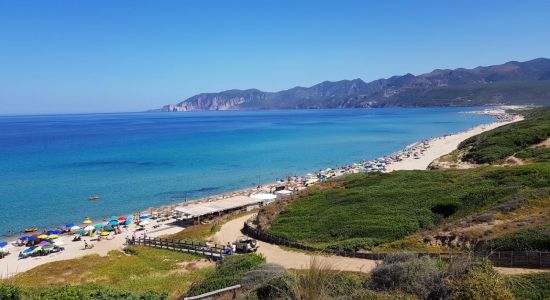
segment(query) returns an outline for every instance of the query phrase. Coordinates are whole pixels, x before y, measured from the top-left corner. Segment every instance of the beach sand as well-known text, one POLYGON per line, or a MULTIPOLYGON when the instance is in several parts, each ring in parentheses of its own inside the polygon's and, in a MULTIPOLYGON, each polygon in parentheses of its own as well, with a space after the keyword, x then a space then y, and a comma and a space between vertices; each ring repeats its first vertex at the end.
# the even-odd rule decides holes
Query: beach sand
MULTIPOLYGON (((71 242, 72 236, 62 236, 61 238, 65 244, 65 251, 41 257, 31 257, 24 259, 19 259, 17 254, 25 248, 17 248, 12 246, 10 249, 11 254, 0 260, 0 278, 6 278, 31 269, 42 264, 62 260, 76 258, 91 254, 105 255, 112 250, 123 250, 126 236, 131 237, 134 231, 130 230, 116 236, 113 240, 103 240, 100 242, 92 242, 94 249, 82 250, 84 246, 83 242, 71 242)), ((404 170, 421 170, 426 169, 431 162, 437 158, 453 151, 463 140, 480 133, 510 123, 521 120, 521 117, 516 117, 512 121, 502 122, 497 122, 477 126, 467 131, 443 137, 434 138, 429 141, 430 146, 419 159, 409 158, 391 164, 387 166, 387 171, 404 170)), ((177 226, 169 225, 169 222, 159 223, 153 221, 145 227, 148 237, 155 237, 180 231, 182 228, 177 226), (153 229, 153 225, 160 225, 158 229, 153 229)), ((199 201, 214 201, 235 194, 248 194, 256 190, 254 189, 246 189, 231 193, 227 193, 223 196, 219 195, 202 199, 199 201)), ((350 261, 351 265, 344 269, 352 269, 355 271, 364 270, 372 267, 370 262, 350 261)), ((295 261, 291 267, 297 268, 302 267, 309 262, 306 255, 304 255, 304 261, 295 261)), ((267 261, 280 262, 284 262, 285 258, 275 255, 267 261)), ((277 247, 263 243, 262 248, 266 251, 272 247, 277 247)), ((339 260, 332 262, 338 265, 343 263, 339 260)), ((217 237, 221 240, 226 240, 222 237, 217 237)), ((278 252, 272 249, 272 254, 278 252)), ((142 230, 139 234, 143 234, 142 230)))

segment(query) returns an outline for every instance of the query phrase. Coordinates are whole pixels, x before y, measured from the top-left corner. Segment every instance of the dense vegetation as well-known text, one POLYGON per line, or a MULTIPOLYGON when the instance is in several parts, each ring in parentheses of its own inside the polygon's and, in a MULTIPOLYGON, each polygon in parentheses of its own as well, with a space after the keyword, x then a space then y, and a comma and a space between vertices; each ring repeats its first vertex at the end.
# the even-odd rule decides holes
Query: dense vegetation
POLYGON ((140 299, 142 293, 148 297, 143 299, 176 298, 188 290, 192 283, 201 280, 206 276, 213 272, 213 267, 195 270, 194 265, 198 262, 199 257, 189 254, 165 250, 141 247, 129 247, 126 254, 119 251, 111 251, 107 256, 91 255, 76 259, 60 261, 45 264, 11 278, 3 280, 0 284, 6 284, 18 287, 26 298, 36 299, 41 295, 49 295, 43 299, 76 299, 80 297, 55 297, 51 295, 84 295, 82 299, 108 299, 110 294, 111 298, 126 299, 140 299), (68 285, 74 286, 70 288, 64 288, 68 285), (114 298, 115 293, 120 296, 114 298))
POLYGON ((249 271, 253 270, 266 262, 263 257, 253 254, 244 254, 242 255, 236 255, 228 257, 219 265, 215 272, 203 280, 195 283, 188 292, 188 295, 199 295, 204 293, 238 284, 242 277, 249 271))
POLYGON ((550 224, 543 225, 524 229, 511 233, 509 233, 487 241, 486 247, 490 249, 502 251, 518 251, 522 250, 529 251, 550 251, 550 224))
POLYGON ((480 164, 499 162, 512 155, 516 154, 519 158, 537 161, 548 161, 550 157, 550 149, 546 148, 534 149, 528 147, 544 141, 550 137, 550 108, 544 108, 530 111, 526 115, 526 119, 522 121, 506 125, 484 133, 477 135, 465 140, 459 145, 458 149, 465 152, 462 160, 480 164))
POLYGON ((541 273, 531 274, 526 275, 513 276, 511 282, 511 290, 516 299, 529 300, 550 299, 550 273, 546 272, 541 273))
POLYGON ((482 212, 512 199, 527 190, 543 189, 550 185, 550 167, 546 162, 513 167, 488 167, 475 169, 443 171, 438 170, 422 171, 401 171, 384 174, 358 174, 347 176, 332 183, 336 188, 322 188, 313 189, 290 204, 272 223, 269 233, 288 239, 318 246, 325 246, 348 249, 370 248, 379 244, 400 239, 418 230, 431 228, 445 218, 458 218, 474 213, 482 212))

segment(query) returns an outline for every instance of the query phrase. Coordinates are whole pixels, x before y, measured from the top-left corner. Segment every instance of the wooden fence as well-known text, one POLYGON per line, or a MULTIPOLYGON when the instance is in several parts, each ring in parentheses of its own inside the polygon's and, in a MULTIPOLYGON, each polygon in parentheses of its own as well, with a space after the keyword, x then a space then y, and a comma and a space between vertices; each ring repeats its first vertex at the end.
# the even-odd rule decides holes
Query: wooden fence
MULTIPOLYGON (((473 253, 475 256, 486 257, 492 262, 494 266, 501 267, 545 268, 550 268, 550 252, 532 251, 494 251, 488 252, 473 253)), ((328 253, 340 256, 357 258, 375 260, 380 260, 385 258, 389 254, 385 253, 359 253, 351 251, 343 251, 332 249, 319 249, 314 247, 303 245, 299 243, 268 234, 258 229, 251 226, 245 222, 242 230, 244 234, 265 242, 308 251, 328 253)), ((454 257, 463 256, 469 254, 453 253, 415 253, 421 256, 438 257, 445 260, 450 260, 454 257)))
POLYGON ((127 245, 140 245, 148 247, 152 247, 161 249, 165 249, 182 252, 193 253, 204 256, 210 258, 214 260, 222 260, 225 255, 225 249, 221 247, 213 246, 215 247, 208 246, 203 243, 173 239, 153 238, 147 238, 141 237, 135 240, 131 239, 127 239, 127 245))

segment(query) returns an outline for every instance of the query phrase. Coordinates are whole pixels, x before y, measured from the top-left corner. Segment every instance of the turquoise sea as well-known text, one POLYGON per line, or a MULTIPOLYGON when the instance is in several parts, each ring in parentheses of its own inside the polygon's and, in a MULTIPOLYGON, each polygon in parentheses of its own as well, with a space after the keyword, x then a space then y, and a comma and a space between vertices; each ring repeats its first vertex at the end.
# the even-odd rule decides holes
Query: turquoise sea
POLYGON ((18 116, 0 116, 0 235, 10 230, 17 231, 29 226, 48 227, 72 222, 79 223, 86 215, 96 220, 115 214, 121 214, 195 198, 265 183, 289 175, 300 175, 323 168, 340 166, 365 159, 372 159, 395 151, 418 140, 465 130, 473 126, 492 121, 489 116, 458 113, 477 108, 424 108, 420 109, 369 109, 232 112, 143 113, 18 116), (101 195, 101 200, 97 202, 86 200, 92 194, 101 195))

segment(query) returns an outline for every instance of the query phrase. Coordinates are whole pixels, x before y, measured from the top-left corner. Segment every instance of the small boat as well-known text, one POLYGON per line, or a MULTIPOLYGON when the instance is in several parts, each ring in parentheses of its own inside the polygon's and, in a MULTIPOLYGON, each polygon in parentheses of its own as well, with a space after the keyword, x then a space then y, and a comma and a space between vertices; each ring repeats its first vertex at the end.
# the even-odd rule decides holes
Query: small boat
POLYGON ((31 228, 26 228, 25 227, 24 232, 29 233, 38 231, 38 228, 36 227, 29 227, 31 228))
POLYGON ((90 199, 88 200, 95 201, 100 199, 100 197, 96 195, 93 195, 87 198, 90 199))

